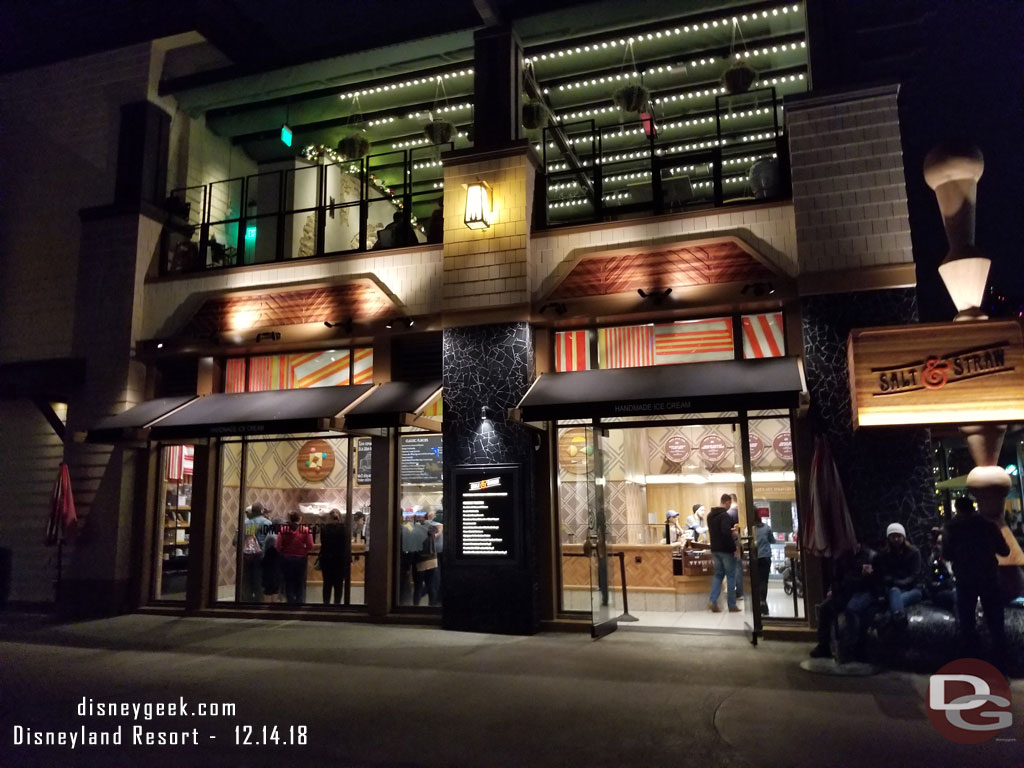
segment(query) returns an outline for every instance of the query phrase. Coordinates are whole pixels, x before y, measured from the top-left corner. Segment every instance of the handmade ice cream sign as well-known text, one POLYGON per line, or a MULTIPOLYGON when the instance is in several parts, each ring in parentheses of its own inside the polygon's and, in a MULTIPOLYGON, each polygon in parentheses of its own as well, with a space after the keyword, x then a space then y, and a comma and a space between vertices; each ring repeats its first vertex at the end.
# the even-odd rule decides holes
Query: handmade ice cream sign
POLYGON ((321 481, 327 478, 333 470, 335 463, 335 457, 334 452, 330 445, 324 440, 313 440, 305 442, 299 450, 297 461, 298 471, 301 477, 308 481, 321 481))
POLYGON ((1015 321, 978 321, 914 325, 852 330, 848 343, 848 355, 854 426, 930 424, 968 424, 1024 420, 1024 343, 1020 324, 1015 321))

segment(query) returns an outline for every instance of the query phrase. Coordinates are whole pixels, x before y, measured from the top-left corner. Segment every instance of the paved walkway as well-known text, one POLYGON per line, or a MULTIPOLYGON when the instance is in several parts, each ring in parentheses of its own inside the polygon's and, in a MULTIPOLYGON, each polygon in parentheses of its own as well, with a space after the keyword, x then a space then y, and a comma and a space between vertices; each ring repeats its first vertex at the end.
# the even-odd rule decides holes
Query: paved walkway
POLYGON ((146 766, 215 766, 404 767, 463 766, 498 767, 707 766, 944 766, 1024 767, 1024 682, 1014 682, 1014 724, 1005 741, 967 747, 948 742, 931 727, 925 712, 927 677, 897 672, 855 679, 812 675, 798 668, 808 646, 777 642, 751 647, 743 637, 620 632, 596 642, 583 635, 545 634, 528 638, 446 632, 442 630, 343 623, 192 618, 134 615, 99 621, 53 626, 0 619, 0 766, 146 766), (152 719, 79 717, 76 711, 84 696, 98 702, 187 702, 193 714, 201 701, 237 705, 235 716, 152 719), (84 727, 90 730, 123 727, 122 747, 14 747, 15 725, 43 732, 84 727), (265 723, 287 740, 289 726, 307 726, 307 745, 235 745, 235 728, 254 725, 253 740, 260 738, 265 723), (131 746, 134 724, 146 731, 198 731, 199 746, 131 746))

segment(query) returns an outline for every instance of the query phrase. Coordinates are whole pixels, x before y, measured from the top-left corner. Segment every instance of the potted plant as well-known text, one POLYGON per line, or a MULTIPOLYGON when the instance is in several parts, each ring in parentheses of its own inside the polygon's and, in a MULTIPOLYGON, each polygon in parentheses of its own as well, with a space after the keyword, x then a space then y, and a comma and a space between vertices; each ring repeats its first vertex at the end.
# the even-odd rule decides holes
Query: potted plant
POLYGON ((522 124, 528 130, 534 130, 543 127, 547 120, 547 109, 541 102, 529 102, 522 105, 522 124))
POLYGON ((624 86, 615 91, 613 95, 613 103, 623 111, 640 113, 648 103, 650 95, 649 91, 645 86, 632 84, 624 86))
POLYGON ((455 130, 454 125, 450 122, 442 120, 431 120, 424 125, 423 130, 424 134, 431 144, 445 144, 450 142, 455 134, 455 130))
POLYGON ((370 144, 368 140, 362 132, 357 132, 343 137, 337 146, 337 151, 348 160, 355 160, 363 157, 369 152, 370 144))
POLYGON ((721 83, 727 92, 731 94, 743 93, 747 91, 756 79, 757 73, 749 64, 742 60, 738 60, 733 63, 722 75, 721 83))

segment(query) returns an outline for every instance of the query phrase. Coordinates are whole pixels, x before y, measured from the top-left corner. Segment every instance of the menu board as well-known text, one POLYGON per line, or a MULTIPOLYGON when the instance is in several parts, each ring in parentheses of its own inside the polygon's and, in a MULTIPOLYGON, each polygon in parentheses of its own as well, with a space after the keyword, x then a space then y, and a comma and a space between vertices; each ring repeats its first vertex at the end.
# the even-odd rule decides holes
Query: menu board
POLYGON ((455 469, 455 499, 458 518, 457 533, 457 557, 468 561, 487 562, 516 559, 518 554, 516 504, 517 490, 517 466, 462 466, 455 469))
POLYGON ((356 471, 356 483, 359 485, 371 485, 372 479, 372 440, 368 438, 356 440, 356 456, 357 460, 356 471))
POLYGON ((442 480, 442 437, 438 435, 423 435, 403 437, 400 446, 401 481, 404 484, 440 484, 442 480))

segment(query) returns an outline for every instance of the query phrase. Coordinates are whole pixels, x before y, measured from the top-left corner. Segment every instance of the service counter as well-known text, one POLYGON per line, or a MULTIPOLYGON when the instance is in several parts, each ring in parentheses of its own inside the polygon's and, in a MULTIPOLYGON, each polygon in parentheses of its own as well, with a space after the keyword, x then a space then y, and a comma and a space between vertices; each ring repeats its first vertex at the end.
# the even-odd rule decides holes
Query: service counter
MULTIPOLYGON (((365 563, 367 548, 365 542, 354 542, 351 546, 351 585, 363 585, 365 578, 365 563)), ((320 544, 316 543, 307 557, 307 584, 322 584, 322 573, 314 567, 320 551, 320 544)))
MULTIPOLYGON (((681 559, 673 557, 675 547, 665 544, 614 544, 609 547, 609 580, 612 587, 621 587, 621 569, 618 552, 624 555, 627 590, 684 594, 709 591, 713 568, 709 550, 685 550, 681 559)), ((582 544, 565 543, 561 545, 563 586, 567 589, 591 589, 591 559, 584 556, 582 544)))

